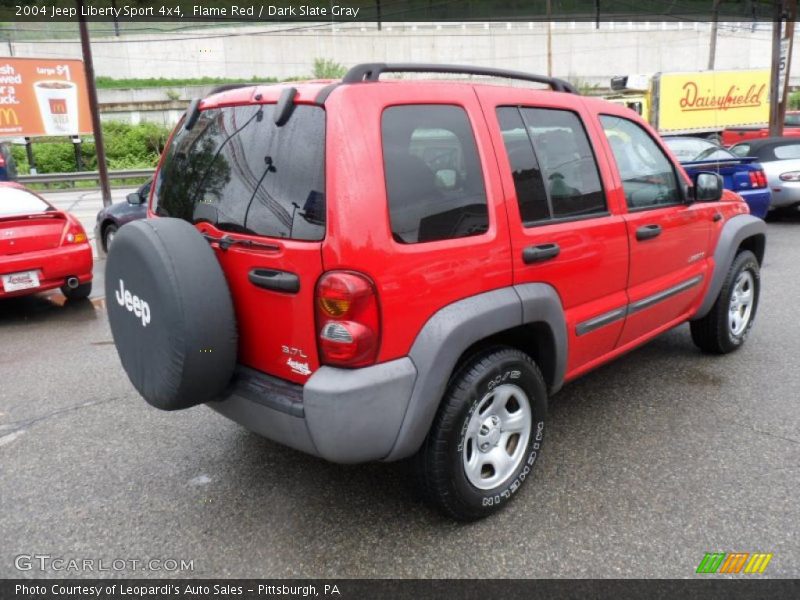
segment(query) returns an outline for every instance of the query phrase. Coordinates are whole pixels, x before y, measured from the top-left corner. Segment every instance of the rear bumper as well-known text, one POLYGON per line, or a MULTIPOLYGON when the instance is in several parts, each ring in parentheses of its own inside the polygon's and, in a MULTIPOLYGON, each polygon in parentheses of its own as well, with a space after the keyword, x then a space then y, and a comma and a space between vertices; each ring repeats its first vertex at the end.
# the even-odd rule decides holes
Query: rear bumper
POLYGON ((771 202, 771 194, 769 188, 762 188, 754 190, 742 190, 738 192, 748 205, 750 209, 750 214, 763 219, 770 208, 771 202))
POLYGON ((237 371, 228 390, 221 400, 207 403, 212 409, 263 436, 296 449, 338 463, 357 463, 383 459, 388 456, 394 445, 403 422, 418 372, 408 357, 369 367, 352 370, 321 366, 304 385, 293 384, 242 366, 237 371))
POLYGON ((60 287, 65 285, 67 277, 74 276, 79 279, 80 284, 86 283, 92 280, 92 269, 93 263, 91 246, 87 243, 68 247, 62 247, 15 255, 0 257, 0 275, 35 270, 39 271, 40 284, 37 288, 8 293, 4 291, 0 284, 0 298, 26 295, 60 287))
POLYGON ((771 195, 771 208, 785 208, 800 204, 800 182, 781 182, 777 185, 773 185, 771 195))

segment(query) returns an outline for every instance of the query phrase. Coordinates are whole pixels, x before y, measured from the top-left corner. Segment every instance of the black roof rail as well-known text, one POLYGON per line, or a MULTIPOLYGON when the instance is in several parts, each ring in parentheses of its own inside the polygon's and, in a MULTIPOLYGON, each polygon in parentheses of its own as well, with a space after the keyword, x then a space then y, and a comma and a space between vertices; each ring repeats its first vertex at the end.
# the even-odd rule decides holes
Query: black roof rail
POLYGON ((437 73, 477 75, 527 81, 549 85, 554 91, 579 94, 578 90, 568 82, 557 78, 508 70, 485 67, 439 64, 415 63, 364 63, 352 67, 345 75, 342 80, 343 83, 376 82, 382 73, 437 73))
POLYGON ((219 93, 236 89, 247 87, 251 87, 263 85, 255 82, 251 82, 249 83, 235 83, 223 84, 216 87, 206 94, 208 96, 219 93))

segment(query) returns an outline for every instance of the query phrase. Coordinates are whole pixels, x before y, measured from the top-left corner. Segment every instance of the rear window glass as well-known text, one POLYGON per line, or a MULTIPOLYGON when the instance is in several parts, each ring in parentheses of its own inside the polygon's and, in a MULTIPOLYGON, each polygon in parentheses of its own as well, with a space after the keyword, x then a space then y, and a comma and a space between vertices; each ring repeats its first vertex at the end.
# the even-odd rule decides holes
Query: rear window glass
POLYGON ((472 130, 465 111, 461 107, 445 105, 407 105, 387 108, 382 115, 382 134, 387 193, 392 231, 395 240, 401 243, 416 243, 465 237, 485 233, 488 228, 487 200, 481 167, 472 130))
POLYGON ((739 157, 748 157, 750 150, 750 144, 741 144, 732 147, 731 150, 732 153, 739 157))
POLYGON ((800 158, 800 144, 790 144, 792 145, 779 146, 775 146, 774 151, 776 158, 781 159, 795 159, 800 158))
POLYGON ((192 129, 188 131, 181 127, 167 150, 154 193, 154 209, 157 215, 181 218, 193 223, 209 222, 224 231, 299 240, 321 240, 325 232, 325 184, 324 180, 325 114, 321 107, 297 105, 288 121, 281 127, 276 126, 273 119, 275 104, 218 108, 203 111, 192 129))
POLYGON ((8 187, 0 189, 0 217, 32 214, 45 212, 49 210, 53 210, 47 203, 37 196, 25 190, 8 187))

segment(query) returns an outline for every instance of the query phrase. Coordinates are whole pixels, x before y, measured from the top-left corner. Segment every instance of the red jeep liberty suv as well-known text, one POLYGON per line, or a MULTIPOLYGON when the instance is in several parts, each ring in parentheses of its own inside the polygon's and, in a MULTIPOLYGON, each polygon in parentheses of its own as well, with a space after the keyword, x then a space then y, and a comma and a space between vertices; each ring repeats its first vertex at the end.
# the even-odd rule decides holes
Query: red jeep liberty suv
POLYGON ((628 109, 581 95, 560 79, 485 68, 415 64, 364 64, 352 68, 341 81, 232 86, 191 104, 164 152, 151 195, 151 218, 121 227, 107 260, 106 287, 110 324, 121 361, 134 386, 150 404, 169 411, 204 404, 270 439, 335 462, 391 461, 414 456, 421 486, 430 501, 455 519, 478 519, 506 505, 529 478, 542 445, 548 400, 564 383, 688 320, 698 348, 721 355, 739 348, 751 329, 758 304, 766 227, 734 193, 723 193, 719 175, 700 172, 692 182, 652 129, 628 109), (381 80, 390 71, 488 76, 543 84, 551 89, 492 85, 472 79, 381 80))

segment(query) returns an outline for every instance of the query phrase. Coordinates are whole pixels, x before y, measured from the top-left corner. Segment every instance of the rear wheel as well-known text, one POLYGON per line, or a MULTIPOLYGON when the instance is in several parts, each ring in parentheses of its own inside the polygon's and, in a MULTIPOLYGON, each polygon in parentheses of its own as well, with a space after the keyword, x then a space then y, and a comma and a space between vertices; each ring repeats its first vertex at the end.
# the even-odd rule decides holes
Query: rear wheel
POLYGON ((417 457, 418 478, 427 499, 451 518, 468 521, 485 517, 505 506, 530 476, 541 447, 547 402, 546 384, 537 366, 526 354, 513 348, 497 347, 468 362, 455 374, 425 442, 417 457))
POLYGON ((62 294, 69 300, 75 301, 76 300, 82 300, 88 298, 92 290, 92 281, 84 284, 81 284, 74 288, 70 288, 67 286, 62 286, 61 289, 62 294))
POLYGON ((690 324, 693 342, 704 352, 719 354, 729 353, 739 348, 744 342, 754 322, 760 293, 760 271, 758 261, 751 251, 742 251, 735 258, 730 268, 718 297, 710 311, 706 316, 690 324))

